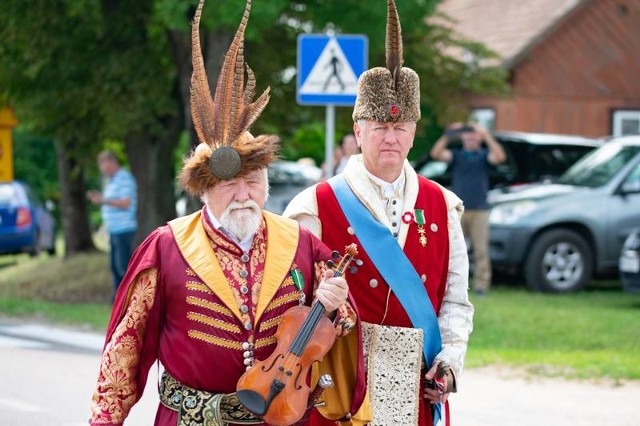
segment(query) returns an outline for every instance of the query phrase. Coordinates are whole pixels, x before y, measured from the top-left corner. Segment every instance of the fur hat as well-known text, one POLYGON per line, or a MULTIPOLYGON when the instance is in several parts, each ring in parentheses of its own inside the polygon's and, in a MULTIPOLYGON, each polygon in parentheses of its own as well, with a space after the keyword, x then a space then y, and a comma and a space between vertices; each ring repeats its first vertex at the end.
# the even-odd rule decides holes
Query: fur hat
POLYGON ((361 119, 382 122, 397 122, 418 121, 421 115, 420 110, 420 95, 419 78, 416 72, 410 68, 402 67, 403 61, 401 30, 399 18, 394 0, 388 0, 388 7, 385 51, 386 49, 386 67, 375 67, 364 72, 359 78, 357 96, 352 117, 355 122, 361 119))
POLYGON ((200 45, 199 26, 204 0, 200 0, 194 19, 192 30, 192 54, 193 72, 191 82, 191 109, 193 124, 200 143, 186 160, 179 176, 180 183, 188 192, 195 196, 200 196, 209 188, 221 181, 248 174, 253 171, 267 167, 277 157, 279 138, 274 135, 262 135, 255 137, 249 132, 250 127, 263 111, 269 100, 269 87, 254 101, 256 82, 252 70, 246 65, 247 80, 245 85, 244 36, 251 6, 251 0, 247 0, 242 19, 226 55, 217 83, 214 97, 212 98, 200 45))

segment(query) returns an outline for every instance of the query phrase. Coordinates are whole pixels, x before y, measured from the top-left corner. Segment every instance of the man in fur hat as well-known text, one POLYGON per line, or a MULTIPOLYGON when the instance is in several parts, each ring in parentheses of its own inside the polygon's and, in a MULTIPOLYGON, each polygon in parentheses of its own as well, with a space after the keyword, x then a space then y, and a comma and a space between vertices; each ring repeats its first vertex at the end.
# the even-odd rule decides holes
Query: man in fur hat
MULTIPOLYGON (((243 38, 251 4, 248 0, 240 26, 227 53, 219 78, 215 98, 211 97, 200 46, 198 29, 204 1, 200 1, 193 23, 193 67, 191 106, 194 125, 201 143, 186 161, 180 177, 181 183, 189 192, 203 200, 204 208, 195 214, 174 220, 151 233, 134 254, 115 300, 93 399, 91 425, 120 425, 143 392, 150 367, 158 360, 164 368, 159 390, 160 402, 154 425, 208 425, 263 424, 262 420, 243 407, 236 391, 238 381, 254 362, 268 357, 277 346, 276 333, 280 320, 288 309, 317 300, 334 321, 336 336, 359 335, 348 331, 358 328, 355 312, 346 301, 348 292, 346 281, 334 275, 325 262, 333 257, 327 247, 308 231, 300 228, 297 222, 264 212, 263 207, 268 194, 266 167, 275 156, 278 141, 276 136, 253 136, 247 131, 269 101, 267 90, 253 103, 255 81, 249 69, 246 85, 243 51, 243 38)), ((364 387, 355 399, 364 400, 364 387)))
MULTIPOLYGON (((292 200, 284 213, 315 233, 329 246, 340 246, 353 242, 358 245, 363 265, 356 276, 349 278, 350 291, 357 305, 363 324, 368 370, 367 381, 375 425, 444 425, 448 419, 447 397, 454 390, 461 371, 472 326, 473 307, 468 299, 468 259, 460 222, 463 206, 459 198, 437 184, 417 175, 405 158, 413 144, 417 121, 420 117, 419 78, 413 70, 402 66, 402 46, 399 20, 394 0, 388 0, 387 35, 387 66, 370 69, 360 77, 356 102, 353 113, 354 131, 362 154, 351 157, 343 174, 305 190, 292 200)), ((328 407, 322 411, 330 417, 346 420, 350 414, 335 412, 328 407)))

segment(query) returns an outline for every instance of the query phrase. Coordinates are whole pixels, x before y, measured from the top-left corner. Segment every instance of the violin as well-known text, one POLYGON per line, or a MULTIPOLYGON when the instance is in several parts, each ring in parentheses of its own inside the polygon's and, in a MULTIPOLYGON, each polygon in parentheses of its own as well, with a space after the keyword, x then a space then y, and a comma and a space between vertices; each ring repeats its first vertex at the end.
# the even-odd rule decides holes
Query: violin
MULTIPOLYGON (((294 424, 305 415, 311 390, 307 384, 308 373, 313 363, 321 361, 324 356, 332 347, 336 337, 333 323, 325 314, 325 307, 317 299, 311 307, 297 306, 286 311, 282 317, 276 333, 277 345, 273 353, 265 360, 256 362, 238 381, 236 395, 245 408, 263 419, 268 424, 282 426, 294 424)), ((340 277, 357 254, 357 244, 352 244, 345 248, 345 254, 334 269, 334 277, 340 277)))

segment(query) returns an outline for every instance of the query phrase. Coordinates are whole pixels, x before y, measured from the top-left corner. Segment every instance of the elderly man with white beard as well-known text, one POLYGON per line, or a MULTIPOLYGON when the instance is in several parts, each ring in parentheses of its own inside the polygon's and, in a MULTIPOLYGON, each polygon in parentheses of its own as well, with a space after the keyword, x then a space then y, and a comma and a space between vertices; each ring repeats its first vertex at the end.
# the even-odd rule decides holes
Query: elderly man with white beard
MULTIPOLYGON (((91 425, 120 425, 142 395, 150 368, 157 360, 164 368, 159 387, 160 399, 154 425, 208 425, 263 424, 263 420, 243 407, 235 392, 240 378, 256 361, 268 358, 277 346, 277 331, 282 317, 290 308, 319 301, 334 325, 337 340, 358 338, 357 315, 347 300, 348 288, 344 277, 334 277, 328 261, 332 259, 332 252, 310 232, 300 228, 297 222, 262 211, 268 195, 267 167, 277 156, 278 138, 272 135, 254 136, 248 131, 268 102, 268 90, 253 102, 256 83, 251 69, 245 68, 242 43, 251 3, 247 2, 241 23, 225 58, 214 98, 210 93, 200 47, 198 27, 204 1, 200 1, 193 23, 193 72, 191 98, 192 121, 201 144, 186 159, 179 178, 182 186, 191 194, 202 199, 204 206, 200 211, 174 220, 152 232, 134 253, 115 298, 93 399, 91 425)), ((362 387, 354 398, 354 408, 366 398, 362 387)), ((317 376, 308 378, 314 387, 317 376)))

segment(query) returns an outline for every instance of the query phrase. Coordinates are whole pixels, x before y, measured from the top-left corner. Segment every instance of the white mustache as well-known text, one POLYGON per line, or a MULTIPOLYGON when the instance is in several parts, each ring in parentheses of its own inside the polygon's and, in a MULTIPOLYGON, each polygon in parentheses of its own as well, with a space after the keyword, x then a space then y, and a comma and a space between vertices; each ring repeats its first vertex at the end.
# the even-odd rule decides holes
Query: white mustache
POLYGON ((230 203, 227 208, 227 212, 231 212, 236 210, 245 209, 250 209, 256 212, 260 210, 259 206, 256 202, 251 200, 248 200, 244 202, 235 202, 235 201, 230 203))

